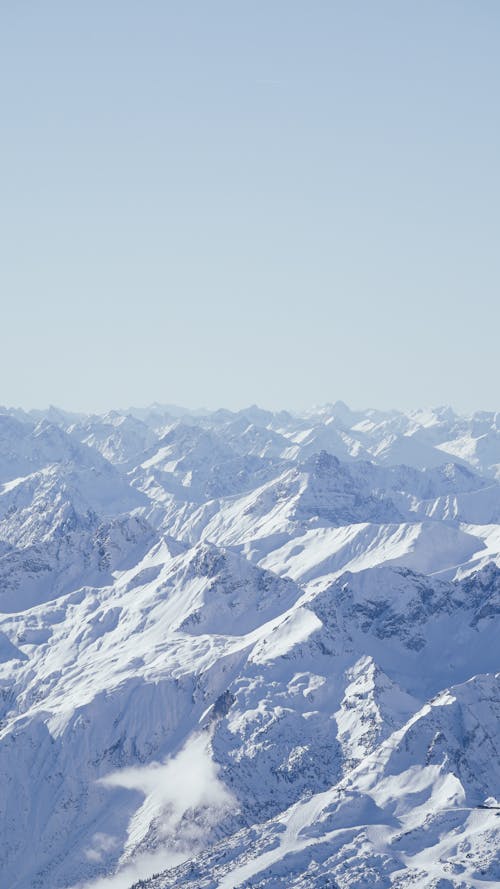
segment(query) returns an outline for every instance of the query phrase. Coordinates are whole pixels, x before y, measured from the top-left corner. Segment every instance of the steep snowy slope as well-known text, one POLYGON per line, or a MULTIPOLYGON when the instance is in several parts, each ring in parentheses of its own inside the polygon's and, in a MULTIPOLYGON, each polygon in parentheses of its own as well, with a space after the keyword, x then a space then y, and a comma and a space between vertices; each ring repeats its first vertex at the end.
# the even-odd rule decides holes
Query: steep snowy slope
MULTIPOLYGON (((359 523, 337 528, 319 528, 296 536, 284 545, 277 548, 260 560, 262 566, 292 578, 314 588, 323 587, 345 570, 360 571, 383 564, 404 565, 415 570, 454 577, 457 573, 458 566, 468 566, 473 558, 482 563, 485 545, 476 528, 467 530, 435 522, 419 523, 419 522, 394 524, 359 523)), ((492 560, 490 553, 485 561, 492 560)))
POLYGON ((345 779, 328 790, 301 801, 257 829, 243 830, 202 857, 142 884, 151 889, 184 886, 194 889, 249 887, 264 889, 286 887, 347 889, 367 886, 430 889, 461 889, 466 886, 493 889, 500 881, 500 862, 498 856, 500 834, 499 809, 491 792, 500 795, 497 736, 499 714, 499 677, 476 677, 464 685, 452 688, 418 711, 401 729, 395 731, 345 779))
POLYGON ((61 426, 51 423, 43 419, 36 425, 27 419, 20 420, 8 413, 0 413, 0 482, 7 482, 30 474, 55 463, 63 464, 70 463, 83 467, 97 466, 101 467, 106 464, 99 455, 67 434, 61 426))
POLYGON ((494 804, 500 793, 498 734, 500 712, 498 679, 492 675, 482 675, 432 697, 423 707, 376 666, 372 657, 353 658, 358 644, 378 651, 403 682, 406 675, 425 697, 454 671, 446 651, 423 650, 448 638, 451 651, 459 603, 467 603, 462 618, 466 630, 453 652, 461 653, 463 673, 475 672, 487 649, 491 664, 498 658, 489 642, 498 637, 498 623, 491 605, 498 595, 498 571, 458 587, 448 584, 431 585, 424 577, 380 569, 378 603, 366 598, 369 575, 352 590, 342 583, 343 600, 324 594, 310 604, 323 619, 306 641, 289 634, 287 648, 268 639, 271 650, 265 653, 262 641, 252 653, 247 669, 254 682, 235 682, 228 712, 218 723, 211 744, 223 778, 238 801, 259 798, 255 814, 263 823, 237 833, 194 861, 145 884, 152 889, 181 885, 197 887, 222 886, 430 886, 433 880, 460 874, 464 885, 494 884, 499 876, 497 811, 477 807, 494 804), (302 669, 313 652, 316 672, 312 675, 302 669), (389 613, 385 602, 398 602, 399 612, 389 613), (255 709, 255 685, 258 676, 259 706, 255 709), (284 798, 299 800, 283 810, 284 798), (265 764, 270 757, 275 762, 269 774, 265 764), (279 748, 273 741, 277 732, 281 738, 279 748))
POLYGON ((135 465, 145 451, 153 446, 158 438, 157 433, 149 426, 137 418, 130 415, 122 415, 115 411, 111 411, 103 417, 91 417, 80 422, 69 426, 67 431, 81 442, 96 449, 111 463, 124 466, 135 465))
MULTIPOLYGON (((241 453, 213 430, 207 430, 197 425, 190 425, 179 421, 168 428, 158 442, 144 455, 145 459, 130 473, 134 486, 146 492, 154 500, 163 501, 173 496, 178 500, 199 503, 218 497, 224 497, 248 490, 275 473, 273 462, 265 456, 241 453)), ((261 451, 267 451, 265 445, 261 451)))
POLYGON ((94 583, 98 574, 109 579, 111 567, 117 565, 131 547, 135 550, 151 542, 153 532, 139 515, 133 514, 147 506, 147 499, 128 485, 127 481, 97 454, 95 461, 90 461, 91 453, 87 448, 89 466, 75 458, 72 462, 54 463, 28 476, 5 483, 0 488, 0 543, 3 548, 0 552, 0 608, 4 611, 18 611, 85 584, 94 583))
POLYGON ((450 463, 437 469, 420 471, 406 467, 379 467, 365 461, 344 464, 324 451, 302 464, 270 468, 271 479, 245 494, 179 508, 175 503, 165 510, 162 526, 166 531, 188 542, 204 539, 240 548, 253 560, 263 559, 262 565, 281 572, 298 572, 309 579, 349 567, 366 567, 391 560, 428 572, 447 571, 452 576, 485 548, 485 526, 493 525, 498 517, 500 486, 450 463))
POLYGON ((411 412, 353 411, 340 401, 298 416, 251 407, 241 411, 188 412, 170 406, 81 417, 54 408, 33 414, 3 409, 0 415, 0 784, 0 886, 5 889, 128 889, 139 880, 146 887, 346 889, 488 889, 499 884, 500 809, 498 643, 500 636, 500 486, 496 480, 498 414, 482 412, 463 418, 446 408, 411 412))
POLYGON ((442 443, 438 446, 441 451, 451 455, 454 460, 467 462, 479 471, 498 479, 500 478, 500 430, 493 428, 481 434, 474 435, 469 431, 464 435, 442 443))

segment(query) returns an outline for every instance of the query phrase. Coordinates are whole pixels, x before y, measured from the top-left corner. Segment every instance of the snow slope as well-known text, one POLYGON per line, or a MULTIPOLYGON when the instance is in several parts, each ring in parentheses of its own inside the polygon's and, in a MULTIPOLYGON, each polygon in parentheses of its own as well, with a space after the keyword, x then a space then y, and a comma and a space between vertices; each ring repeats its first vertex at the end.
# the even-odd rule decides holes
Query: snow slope
POLYGON ((479 412, 464 418, 447 408, 409 412, 353 411, 339 401, 299 416, 252 407, 241 411, 191 412, 165 405, 85 417, 51 408, 45 412, 0 411, 0 885, 6 889, 90 889, 277 887, 489 889, 500 884, 500 806, 498 644, 500 636, 500 459, 498 413, 479 412))

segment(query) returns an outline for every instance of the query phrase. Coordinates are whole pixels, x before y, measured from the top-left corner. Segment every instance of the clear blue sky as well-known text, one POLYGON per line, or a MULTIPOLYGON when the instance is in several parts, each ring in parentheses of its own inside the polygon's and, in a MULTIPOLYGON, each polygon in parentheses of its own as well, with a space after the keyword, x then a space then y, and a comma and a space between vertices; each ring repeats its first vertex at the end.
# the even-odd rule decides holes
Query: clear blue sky
POLYGON ((100 409, 159 400, 191 405, 296 407, 341 398, 355 406, 405 407, 450 402, 459 409, 500 408, 499 376, 500 190, 500 4, 494 0, 363 0, 251 0, 176 0, 88 0, 84 2, 20 0, 0 3, 0 282, 2 298, 1 403, 32 407, 55 403, 72 409, 100 409))

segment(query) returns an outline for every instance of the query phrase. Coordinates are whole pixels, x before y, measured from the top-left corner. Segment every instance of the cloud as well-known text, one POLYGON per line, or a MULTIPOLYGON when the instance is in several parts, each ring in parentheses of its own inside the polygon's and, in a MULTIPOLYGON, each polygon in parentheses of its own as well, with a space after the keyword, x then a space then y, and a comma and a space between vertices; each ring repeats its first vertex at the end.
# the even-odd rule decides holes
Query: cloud
POLYGON ((73 889, 129 889, 136 882, 141 879, 146 879, 154 875, 178 864, 185 860, 190 855, 178 853, 173 853, 165 849, 152 853, 144 853, 122 867, 113 875, 73 887, 73 889))
POLYGON ((86 850, 85 854, 88 860, 98 862, 102 861, 106 854, 115 850, 118 844, 116 838, 101 832, 97 832, 93 835, 92 840, 91 847, 86 850))
MULTIPOLYGON (((153 824, 156 840, 161 845, 152 852, 141 853, 123 864, 115 874, 80 885, 77 889, 128 889, 134 881, 147 878, 160 871, 174 866, 191 857, 203 848, 205 839, 211 828, 234 803, 233 797, 218 777, 218 768, 210 755, 210 735, 204 731, 191 737, 178 754, 162 763, 155 763, 147 766, 122 769, 103 778, 99 783, 111 788, 116 787, 139 791, 144 794, 144 800, 129 822, 126 854, 146 840, 153 824), (197 814, 196 823, 190 815, 195 810, 197 814)), ((92 847, 85 852, 89 860, 101 861, 105 852, 113 849, 114 839, 101 833, 94 835, 92 847)))

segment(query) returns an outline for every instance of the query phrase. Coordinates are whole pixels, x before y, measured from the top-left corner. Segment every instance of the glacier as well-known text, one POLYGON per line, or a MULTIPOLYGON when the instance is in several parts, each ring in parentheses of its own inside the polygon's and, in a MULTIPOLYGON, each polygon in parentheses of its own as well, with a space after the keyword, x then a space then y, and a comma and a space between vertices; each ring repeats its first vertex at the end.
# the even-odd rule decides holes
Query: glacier
POLYGON ((0 886, 4 889, 327 889, 491 889, 500 885, 500 411, 460 415, 448 407, 411 411, 353 410, 340 401, 298 413, 260 409, 191 411, 169 405, 85 415, 51 407, 44 411, 0 408, 0 886))

